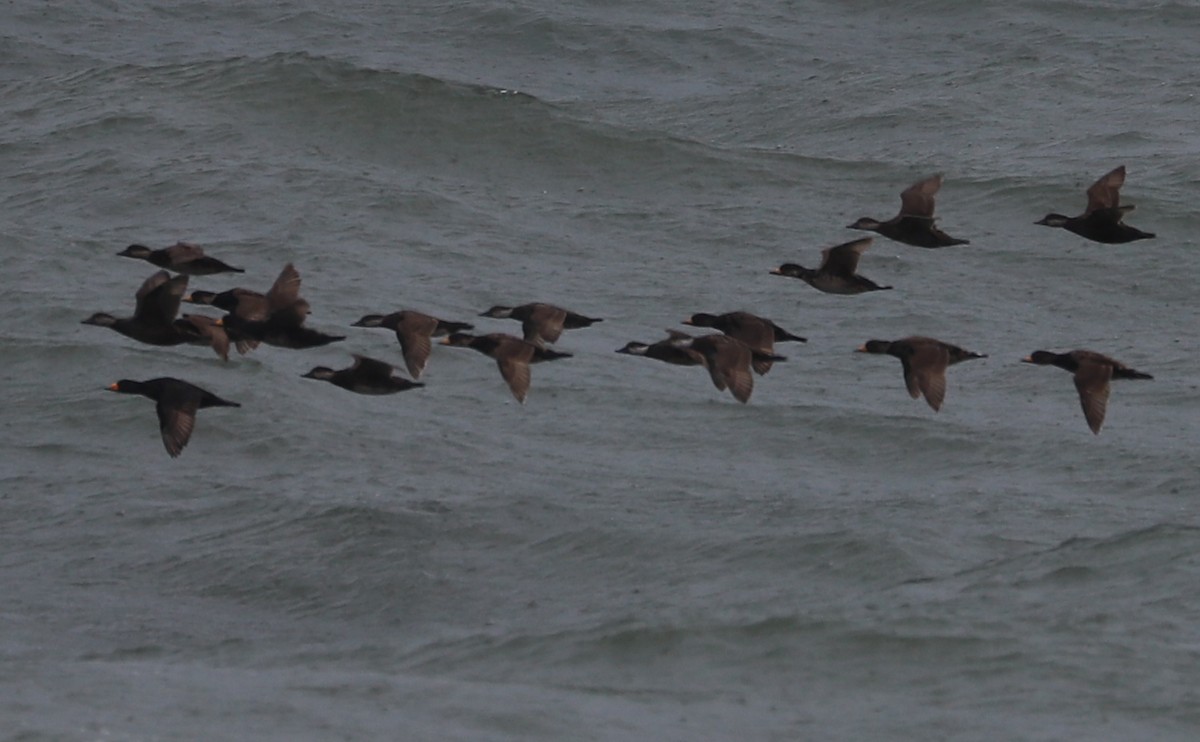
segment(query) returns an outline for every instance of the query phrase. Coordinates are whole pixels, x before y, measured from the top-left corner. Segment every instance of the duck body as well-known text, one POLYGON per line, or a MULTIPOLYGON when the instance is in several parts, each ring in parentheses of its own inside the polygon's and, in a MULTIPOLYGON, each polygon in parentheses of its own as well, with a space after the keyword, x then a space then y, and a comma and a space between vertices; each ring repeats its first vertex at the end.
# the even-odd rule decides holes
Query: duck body
POLYGON ((134 315, 128 318, 119 318, 99 311, 81 322, 85 324, 110 328, 121 334, 143 343, 161 346, 171 346, 189 342, 190 338, 179 331, 174 322, 182 297, 186 291, 188 276, 183 275, 172 277, 165 270, 157 272, 145 280, 136 293, 136 305, 134 315))
POLYGON ((988 357, 984 354, 978 353, 929 337, 913 336, 893 341, 869 340, 856 352, 891 355, 901 360, 906 387, 912 399, 917 399, 923 395, 929 405, 935 412, 940 410, 946 391, 946 370, 949 366, 968 360, 988 357))
POLYGON ((547 303, 536 302, 513 307, 498 305, 492 307, 479 315, 484 317, 499 318, 509 318, 521 321, 524 340, 538 344, 545 342, 555 343, 565 329, 579 329, 588 327, 603 319, 590 317, 547 303))
POLYGON ((392 394, 424 386, 423 383, 414 382, 394 375, 394 367, 385 362, 355 354, 355 362, 352 366, 336 371, 327 367, 317 366, 302 377, 326 381, 334 385, 352 392, 365 395, 383 395, 392 394))
POLYGON ((243 269, 232 267, 217 259, 205 255, 203 249, 191 243, 179 242, 169 247, 155 250, 141 244, 132 244, 117 255, 145 260, 156 266, 179 273, 194 276, 208 275, 227 272, 243 273, 243 269))
POLYGON ((403 310, 386 315, 378 314, 366 315, 352 325, 356 327, 382 327, 393 331, 400 345, 407 369, 414 379, 418 379, 423 372, 431 352, 431 338, 444 336, 454 333, 474 329, 470 323, 446 321, 414 310, 403 310))
POLYGON ((1040 225, 1062 228, 1086 239, 1104 244, 1122 244, 1144 239, 1156 238, 1155 234, 1142 231, 1123 222, 1123 211, 1119 209, 1106 209, 1097 210, 1075 217, 1052 213, 1034 223, 1040 225))
POLYGON ((806 338, 795 335, 777 325, 772 321, 744 311, 736 311, 717 315, 702 313, 694 314, 683 321, 684 325, 717 329, 724 334, 739 340, 751 348, 763 352, 760 356, 752 359, 754 370, 761 375, 767 373, 773 364, 769 357, 774 353, 774 343, 790 341, 806 342, 806 338))
POLYGON ((523 405, 527 395, 531 379, 529 366, 534 363, 570 358, 571 354, 554 351, 514 336, 501 333, 495 333, 477 336, 466 333, 456 332, 441 340, 441 344, 456 347, 467 347, 490 357, 496 361, 502 377, 508 385, 513 396, 523 405))
POLYGON ((1073 218, 1052 212, 1034 224, 1065 229, 1086 239, 1105 244, 1119 244, 1154 238, 1155 234, 1143 231, 1123 223, 1124 215, 1136 208, 1131 205, 1121 206, 1119 192, 1125 181, 1126 171, 1123 165, 1103 175, 1087 189, 1087 205, 1083 213, 1073 218))
POLYGON ((241 407, 238 403, 225 400, 208 391, 183 380, 167 377, 161 377, 145 381, 121 380, 107 387, 110 391, 145 396, 155 401, 161 436, 165 448, 172 458, 178 457, 192 434, 197 410, 216 406, 241 407))
POLYGON ((1039 350, 1022 359, 1023 362, 1039 365, 1051 365, 1072 373, 1074 382, 1087 423, 1092 432, 1098 435, 1103 425, 1110 389, 1109 382, 1113 379, 1154 379, 1151 375, 1133 369, 1110 357, 1094 351, 1080 349, 1061 353, 1039 350))

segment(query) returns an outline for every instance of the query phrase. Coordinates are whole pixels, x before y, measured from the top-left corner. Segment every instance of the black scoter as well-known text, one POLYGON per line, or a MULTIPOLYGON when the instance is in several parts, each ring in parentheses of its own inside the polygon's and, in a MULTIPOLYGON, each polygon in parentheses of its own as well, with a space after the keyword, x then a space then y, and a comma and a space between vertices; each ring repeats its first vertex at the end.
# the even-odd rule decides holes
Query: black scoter
POLYGON ((869 279, 856 273, 860 257, 873 242, 873 238, 867 237, 822 249, 822 260, 817 270, 806 268, 794 263, 786 263, 770 271, 771 274, 796 278, 804 281, 813 287, 825 293, 849 295, 873 291, 893 289, 891 286, 880 286, 869 279))
POLYGON ((1123 164, 1104 175, 1087 189, 1087 208, 1080 216, 1070 217, 1055 213, 1049 214, 1034 224, 1062 228, 1092 241, 1109 244, 1119 244, 1144 239, 1154 238, 1155 234, 1142 231, 1123 223, 1124 214, 1135 209, 1133 205, 1120 206, 1119 191, 1125 180, 1126 172, 1123 164))
POLYGON ((898 215, 887 221, 883 222, 867 217, 860 218, 848 228, 873 231, 891 239, 914 246, 928 248, 938 248, 970 243, 966 240, 954 238, 936 227, 934 218, 935 196, 943 183, 943 175, 936 174, 914 184, 901 193, 902 206, 898 215))
POLYGON ((116 382, 107 388, 112 391, 129 394, 139 394, 154 400, 163 444, 171 458, 178 457, 191 436, 195 422, 195 416, 198 409, 219 406, 240 407, 239 403, 228 401, 186 381, 164 376, 142 382, 125 379, 116 382))

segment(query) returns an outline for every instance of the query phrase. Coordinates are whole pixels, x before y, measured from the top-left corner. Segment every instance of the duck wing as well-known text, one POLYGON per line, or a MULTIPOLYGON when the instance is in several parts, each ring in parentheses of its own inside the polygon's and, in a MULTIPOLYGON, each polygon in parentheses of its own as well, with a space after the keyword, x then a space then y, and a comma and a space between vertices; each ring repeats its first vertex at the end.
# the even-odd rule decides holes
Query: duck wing
POLYGON ((1099 209, 1116 209, 1119 205, 1119 189, 1124 183, 1126 174, 1125 167, 1122 165, 1105 174, 1087 189, 1088 202, 1085 214, 1088 214, 1099 209))
POLYGON ((287 263, 266 295, 270 313, 292 307, 299 298, 299 291, 301 284, 301 279, 299 274, 292 263, 287 263))
POLYGON ((140 322, 149 324, 170 325, 178 312, 183 297, 186 293, 188 276, 182 275, 171 278, 167 271, 159 271, 148 278, 137 291, 134 318, 140 322))
POLYGON ((873 238, 867 237, 827 248, 822 251, 822 261, 818 270, 827 274, 848 277, 853 277, 857 269, 860 258, 873 242, 873 238))
POLYGON ((435 318, 419 313, 408 313, 395 331, 409 374, 415 379, 419 378, 425 367, 431 352, 431 336, 438 329, 439 321, 435 318))
POLYGON ((1079 366, 1074 375, 1074 381, 1087 423, 1094 434, 1098 434, 1104 421, 1107 403, 1110 393, 1110 380, 1112 376, 1113 368, 1111 364, 1098 362, 1086 358, 1079 366))
POLYGON ((506 355, 496 359, 501 374, 516 399, 523 404, 526 398, 531 380, 530 366, 526 361, 520 360, 510 355, 506 355))
POLYGON ((921 343, 914 347, 911 356, 904 359, 904 380, 912 399, 917 399, 918 393, 925 395, 925 400, 935 412, 942 408, 942 401, 946 400, 946 368, 950 363, 950 352, 939 343, 921 343))
POLYGON ((729 389, 735 398, 742 403, 747 403, 753 389, 753 376, 750 370, 752 353, 750 347, 731 337, 701 336, 709 339, 697 348, 704 356, 713 383, 720 390, 729 389))
POLYGON ((190 438, 195 424, 195 417, 199 404, 199 399, 189 395, 185 398, 174 398, 160 399, 155 406, 160 425, 160 431, 164 446, 171 457, 178 457, 190 438))
POLYGON ((901 215, 928 218, 933 218, 935 204, 935 194, 939 191, 944 177, 940 174, 935 174, 910 186, 901 193, 901 215))

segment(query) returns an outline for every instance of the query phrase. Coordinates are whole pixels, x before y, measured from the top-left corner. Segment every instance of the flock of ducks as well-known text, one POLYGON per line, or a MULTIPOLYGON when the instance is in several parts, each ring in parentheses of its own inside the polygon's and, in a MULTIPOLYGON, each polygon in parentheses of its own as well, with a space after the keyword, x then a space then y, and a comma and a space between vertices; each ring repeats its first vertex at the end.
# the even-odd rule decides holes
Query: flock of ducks
MULTIPOLYGON (((109 328, 139 342, 162 346, 193 344, 211 347, 218 356, 227 361, 231 344, 243 355, 262 344, 291 349, 312 348, 343 340, 345 336, 325 334, 304 324, 312 308, 300 295, 301 275, 289 262, 265 294, 239 287, 220 292, 187 291, 189 277, 245 272, 208 255, 198 246, 181 242, 161 250, 132 244, 117 255, 144 260, 162 269, 145 280, 137 292, 134 315, 124 318, 97 312, 82 323, 109 328), (184 302, 224 310, 222 317, 177 313, 184 302)), ((546 303, 492 307, 479 316, 521 321, 523 337, 503 333, 471 334, 472 324, 445 320, 412 310, 365 315, 351 326, 392 330, 411 380, 398 376, 392 364, 355 353, 353 365, 338 370, 319 365, 303 375, 360 394, 391 394, 424 386, 419 380, 431 354, 432 338, 440 338, 443 345, 471 348, 494 359, 513 396, 523 404, 530 386, 530 364, 569 358, 571 354, 547 348, 567 330, 580 329, 601 321, 546 303)), ((717 334, 693 335, 669 329, 667 338, 651 343, 633 341, 616 351, 676 365, 704 367, 718 391, 729 390, 737 401, 747 403, 753 390, 753 374, 764 375, 784 356, 775 355, 775 343, 807 341, 766 319, 742 310, 720 314, 697 313, 682 322, 687 326, 717 329, 717 334)), ((890 355, 900 360, 907 390, 914 400, 923 396, 931 408, 939 411, 946 394, 946 368, 959 362, 987 356, 929 337, 914 336, 891 341, 868 340, 857 352, 890 355)), ((139 381, 121 379, 107 388, 154 399, 164 446, 171 457, 179 456, 191 435, 199 408, 240 406, 186 381, 167 377, 139 381)), ((1052 212, 1035 224, 1062 228, 1093 241, 1114 244, 1155 237, 1122 222, 1132 207, 1118 202, 1126 171, 1123 165, 1107 173, 1087 189, 1087 210, 1073 218, 1052 212)), ((1039 350, 1022 359, 1026 363, 1055 366, 1072 373, 1087 425, 1097 435, 1103 425, 1111 379, 1152 379, 1105 355, 1086 349, 1057 353, 1039 350)), ((946 234, 935 225, 934 204, 943 176, 934 174, 902 191, 900 213, 885 222, 863 216, 848 228, 872 231, 904 244, 933 249, 969 243, 946 234)), ((788 262, 769 272, 801 280, 827 294, 856 294, 890 289, 856 273, 860 259, 874 239, 867 237, 824 249, 816 270, 788 262)))

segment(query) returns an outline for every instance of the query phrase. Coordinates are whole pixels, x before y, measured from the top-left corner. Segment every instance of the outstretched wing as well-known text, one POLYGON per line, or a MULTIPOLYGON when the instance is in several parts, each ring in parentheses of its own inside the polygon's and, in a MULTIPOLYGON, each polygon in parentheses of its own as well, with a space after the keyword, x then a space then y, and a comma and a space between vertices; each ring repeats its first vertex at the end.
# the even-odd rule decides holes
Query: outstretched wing
POLYGON ((1105 419, 1107 403, 1110 393, 1110 381, 1112 373, 1112 366, 1106 363, 1085 362, 1080 364, 1074 376, 1074 381, 1086 420, 1093 433, 1099 433, 1105 419))
POLYGON ((1126 174, 1125 167, 1122 165, 1105 174, 1087 189, 1088 204, 1085 213, 1090 213, 1098 209, 1118 208, 1119 204, 1119 189, 1124 183, 1126 174))
POLYGON ((272 312, 291 307, 299 298, 301 279, 299 274, 292 263, 287 263, 266 295, 268 300, 270 311, 272 312))
POLYGON ((935 195, 939 190, 943 181, 943 176, 938 173, 910 186, 901 193, 901 215, 928 218, 933 218, 935 204, 935 195))
POLYGON ((530 384, 531 377, 529 363, 509 357, 500 357, 497 361, 500 372, 515 398, 523 404, 525 400, 530 384))
POLYGON ((938 412, 944 400, 946 388, 946 370, 949 364, 949 351, 942 343, 929 343, 916 345, 912 354, 907 360, 906 369, 906 381, 909 385, 910 394, 916 399, 917 394, 912 394, 913 388, 907 377, 911 375, 916 386, 932 409, 938 412))
POLYGON ((160 431, 164 446, 171 457, 178 457, 190 438, 195 424, 195 417, 198 406, 198 400, 190 399, 177 406, 165 404, 160 400, 156 405, 156 410, 160 425, 160 431))
POLYGON ((135 317, 139 322, 163 325, 171 324, 179 310, 180 304, 187 288, 188 276, 182 275, 171 278, 167 271, 159 271, 147 279, 136 293, 136 302, 135 317))
POLYGON ((845 243, 822 250, 822 261, 818 269, 832 275, 851 277, 855 274, 860 258, 873 242, 873 238, 869 237, 845 243))

